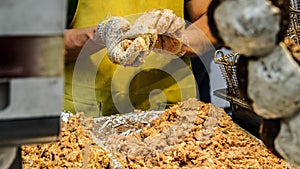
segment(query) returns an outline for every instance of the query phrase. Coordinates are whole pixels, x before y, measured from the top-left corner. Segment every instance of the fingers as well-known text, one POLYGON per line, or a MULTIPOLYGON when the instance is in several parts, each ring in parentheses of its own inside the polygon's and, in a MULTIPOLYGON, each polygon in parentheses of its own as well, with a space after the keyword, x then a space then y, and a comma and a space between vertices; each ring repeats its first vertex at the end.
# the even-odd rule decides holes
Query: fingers
MULTIPOLYGON (((143 37, 145 44, 149 47, 149 51, 153 49, 155 52, 160 53, 167 52, 172 53, 176 55, 181 56, 185 53, 182 49, 182 35, 185 28, 185 23, 184 19, 177 16, 172 10, 166 9, 159 10, 155 9, 145 13, 138 17, 135 22, 131 27, 125 34, 124 38, 129 39, 134 39, 138 37, 143 37), (160 38, 156 37, 160 36, 160 38), (153 48, 155 44, 155 48, 153 48)), ((134 61, 140 63, 144 60, 138 61, 138 59, 133 60, 136 54, 136 50, 131 54, 127 53, 126 55, 131 57, 131 59, 127 59, 128 64, 133 64, 134 61)), ((139 56, 140 60, 143 57, 139 56)))
POLYGON ((161 46, 157 45, 156 52, 162 53, 161 52, 165 51, 181 56, 185 53, 181 51, 182 45, 181 36, 185 28, 185 23, 183 19, 177 16, 172 10, 166 9, 160 10, 153 10, 145 13, 138 17, 132 26, 126 19, 119 17, 112 17, 108 19, 101 22, 98 27, 98 36, 106 45, 108 49, 108 54, 111 61, 117 64, 128 66, 138 66, 145 62, 145 58, 150 52, 153 48, 156 41, 161 46), (157 39, 158 35, 163 35, 158 41, 157 39))
POLYGON ((151 11, 150 11, 141 15, 141 16, 136 19, 134 26, 141 26, 146 28, 147 29, 156 29, 156 26, 158 21, 162 14, 163 13, 159 10, 153 10, 151 11))
POLYGON ((179 56, 182 56, 184 53, 182 49, 183 45, 181 41, 179 39, 173 38, 169 36, 160 35, 158 39, 155 44, 155 46, 153 50, 158 53, 168 52, 179 56))
MULTIPOLYGON (((150 48, 153 44, 156 39, 156 37, 149 33, 145 33, 145 29, 135 29, 130 32, 131 25, 125 18, 119 17, 111 17, 107 19, 102 21, 98 26, 98 34, 97 38, 101 41, 105 42, 105 44, 108 50, 108 55, 110 60, 114 63, 126 66, 138 66, 143 63, 144 63, 146 55, 150 54, 150 48), (138 30, 141 32, 137 37, 136 30, 138 30), (145 35, 149 34, 149 36, 145 35)), ((148 17, 146 17, 146 15, 144 19, 148 17)))
POLYGON ((185 22, 183 18, 177 17, 174 21, 170 26, 167 32, 174 37, 182 38, 181 37, 185 29, 185 22))
POLYGON ((118 64, 125 66, 138 66, 145 62, 145 57, 150 53, 149 46, 149 38, 147 38, 137 37, 136 39, 132 40, 124 40, 113 48, 109 53, 109 57, 112 62, 118 64))
POLYGON ((173 11, 168 9, 164 9, 163 11, 162 9, 162 15, 157 24, 158 35, 159 34, 167 34, 173 37, 177 37, 180 35, 182 35, 182 33, 185 27, 185 22, 183 18, 176 16, 176 15, 173 11), (175 35, 177 36, 174 36, 175 35))
POLYGON ((185 22, 183 18, 176 16, 177 15, 173 11, 169 9, 165 9, 159 10, 155 9, 145 13, 138 18, 137 19, 134 24, 134 26, 138 26, 145 27, 148 29, 155 29, 157 32, 157 34, 169 34, 170 36, 175 35, 178 37, 178 35, 181 35, 183 31, 185 26, 185 22))
POLYGON ((154 51, 158 53, 168 52, 174 54, 178 56, 182 56, 185 52, 182 49, 182 39, 181 39, 183 32, 185 28, 185 22, 183 18, 176 16, 176 15, 173 11, 168 9, 163 9, 165 10, 159 10, 163 13, 162 14, 159 20, 158 20, 156 28, 160 38, 157 41, 154 51))
POLYGON ((107 44, 105 45, 108 46, 114 45, 120 41, 122 35, 123 35, 129 30, 131 25, 129 21, 128 22, 125 18, 119 17, 111 17, 107 19, 102 21, 98 26, 98 38, 107 44))
POLYGON ((177 17, 173 11, 168 9, 163 9, 165 10, 160 10, 161 14, 161 16, 158 21, 156 27, 158 34, 162 34, 167 33, 168 30, 170 26, 174 21, 177 17))

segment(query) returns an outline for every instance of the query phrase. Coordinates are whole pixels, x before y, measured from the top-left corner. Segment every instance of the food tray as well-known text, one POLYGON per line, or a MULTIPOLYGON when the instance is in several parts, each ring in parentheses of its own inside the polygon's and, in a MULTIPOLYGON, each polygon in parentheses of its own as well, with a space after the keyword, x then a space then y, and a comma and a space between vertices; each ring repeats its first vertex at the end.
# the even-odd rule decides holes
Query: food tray
MULTIPOLYGON (((191 131, 195 124, 199 110, 198 102, 194 98, 194 101, 183 104, 180 107, 170 108, 174 110, 156 111, 145 111, 101 117, 94 119, 94 126, 91 132, 94 141, 102 148, 108 152, 121 152, 125 145, 133 150, 126 149, 126 158, 133 158, 140 159, 146 156, 143 152, 161 153, 169 150, 178 145, 187 134, 191 131), (159 130, 156 134, 150 137, 143 139, 138 138, 142 131, 142 130, 148 126, 155 130, 159 130), (164 127, 155 128, 152 122, 160 118, 159 123, 162 123, 164 127), (175 121, 169 120, 174 118, 175 121), (165 132, 162 128, 166 128, 165 132)), ((218 119, 222 116, 214 105, 210 105, 206 115, 201 115, 205 118, 201 132, 197 133, 197 137, 202 143, 209 141, 209 140, 217 125, 218 119)), ((112 160, 110 168, 124 168, 119 160, 121 158, 110 153, 109 155, 112 160)))
POLYGON ((223 166, 223 168, 239 168, 251 165, 255 168, 259 166, 271 166, 268 168, 275 168, 280 166, 287 166, 284 162, 268 152, 261 141, 251 135, 234 123, 228 115, 222 109, 218 108, 211 104, 202 103, 195 100, 188 100, 163 111, 155 111, 135 112, 127 114, 97 118, 92 131, 95 142, 101 147, 111 153, 112 164, 109 168, 196 168, 214 168, 223 166))

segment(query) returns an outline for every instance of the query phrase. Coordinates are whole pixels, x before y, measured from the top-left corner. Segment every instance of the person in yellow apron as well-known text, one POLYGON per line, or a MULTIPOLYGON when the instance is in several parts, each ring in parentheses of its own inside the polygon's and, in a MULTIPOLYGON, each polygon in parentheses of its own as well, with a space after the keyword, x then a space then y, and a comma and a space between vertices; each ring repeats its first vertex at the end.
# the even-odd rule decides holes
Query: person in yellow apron
POLYGON ((153 52, 147 57, 145 63, 137 67, 127 67, 121 66, 110 61, 107 55, 107 50, 103 49, 97 52, 99 46, 92 42, 88 42, 89 39, 93 39, 95 34, 96 28, 100 21, 105 19, 110 16, 122 16, 128 19, 135 18, 135 15, 154 9, 170 9, 174 11, 177 16, 183 17, 184 3, 182 0, 169 1, 123 0, 106 1, 92 0, 78 0, 76 4, 76 10, 72 10, 75 14, 65 34, 65 44, 66 48, 65 57, 65 80, 64 109, 73 113, 80 112, 84 112, 88 116, 96 117, 134 111, 134 109, 147 110, 158 110, 166 108, 166 106, 171 105, 190 98, 196 97, 196 85, 193 74, 191 70, 190 61, 187 57, 176 58, 171 54, 160 54, 153 52))

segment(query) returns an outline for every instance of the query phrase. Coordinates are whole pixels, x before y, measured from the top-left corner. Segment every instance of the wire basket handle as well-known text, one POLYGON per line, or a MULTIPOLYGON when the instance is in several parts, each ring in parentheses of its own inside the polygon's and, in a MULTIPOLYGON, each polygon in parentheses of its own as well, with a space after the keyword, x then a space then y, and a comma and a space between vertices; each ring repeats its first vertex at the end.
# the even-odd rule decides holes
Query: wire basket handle
POLYGON ((239 53, 238 55, 238 53, 234 51, 226 55, 224 53, 222 50, 218 50, 215 52, 214 59, 215 63, 221 64, 227 66, 232 66, 236 65, 238 58, 239 53))
POLYGON ((290 0, 290 5, 293 10, 299 10, 300 6, 300 1, 298 0, 290 0))

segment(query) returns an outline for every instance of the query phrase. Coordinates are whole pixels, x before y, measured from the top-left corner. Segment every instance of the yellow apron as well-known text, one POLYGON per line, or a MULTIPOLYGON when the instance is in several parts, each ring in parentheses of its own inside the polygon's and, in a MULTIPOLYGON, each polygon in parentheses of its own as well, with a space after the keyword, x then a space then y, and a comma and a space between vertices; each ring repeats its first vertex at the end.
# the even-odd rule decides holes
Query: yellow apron
MULTIPOLYGON (((145 63, 139 67, 125 67, 114 64, 108 58, 106 48, 92 55, 84 56, 89 47, 84 47, 80 54, 80 58, 74 63, 66 64, 65 82, 64 110, 74 112, 84 112, 88 116, 96 117, 113 114, 130 112, 135 109, 148 110, 155 110, 164 109, 166 105, 176 104, 177 102, 185 100, 192 97, 196 97, 196 89, 194 77, 191 70, 189 58, 182 59, 177 58, 172 55, 151 53, 147 58, 145 63)), ((96 0, 80 0, 73 24, 73 28, 79 28, 97 25, 101 20, 111 16, 123 16, 129 20, 134 20, 139 14, 152 9, 164 8, 173 9, 178 16, 183 16, 183 0, 157 0, 153 1, 141 0, 108 0, 104 1, 96 0)))

